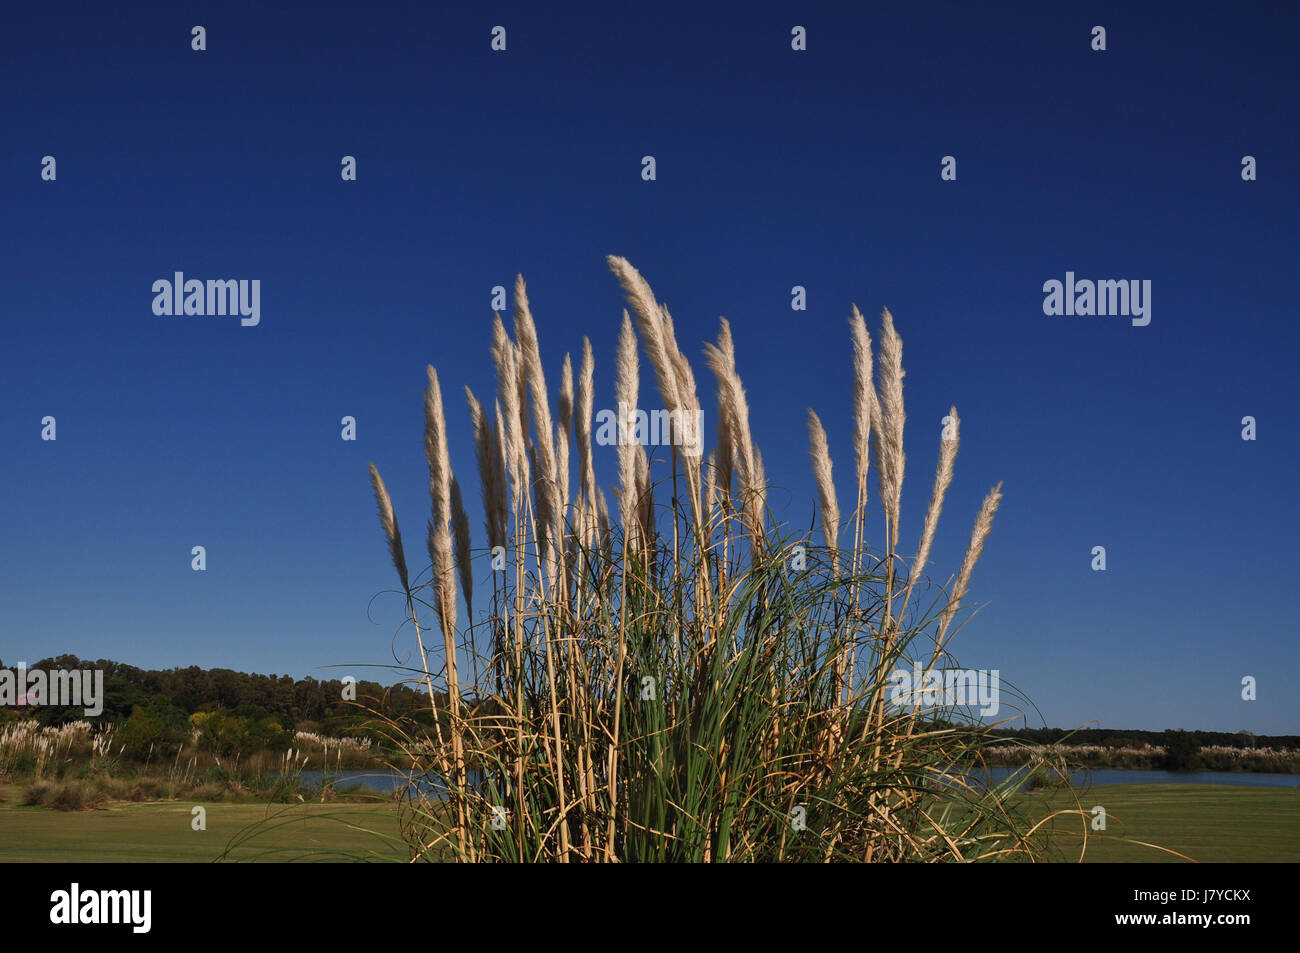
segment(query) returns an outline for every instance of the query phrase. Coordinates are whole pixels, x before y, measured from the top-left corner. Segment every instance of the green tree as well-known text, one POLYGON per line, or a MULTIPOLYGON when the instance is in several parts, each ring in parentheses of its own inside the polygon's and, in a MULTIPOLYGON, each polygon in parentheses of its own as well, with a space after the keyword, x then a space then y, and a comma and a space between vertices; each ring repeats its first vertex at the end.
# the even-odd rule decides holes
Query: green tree
POLYGON ((173 707, 163 699, 155 698, 143 704, 135 705, 131 715, 119 728, 115 740, 124 745, 123 753, 129 757, 137 758, 174 756, 189 737, 189 729, 183 712, 173 707))
POLYGON ((1190 770, 1196 767, 1199 759, 1200 746, 1199 741, 1194 733, 1181 730, 1167 730, 1164 737, 1165 757, 1165 766, 1167 770, 1179 771, 1190 770))

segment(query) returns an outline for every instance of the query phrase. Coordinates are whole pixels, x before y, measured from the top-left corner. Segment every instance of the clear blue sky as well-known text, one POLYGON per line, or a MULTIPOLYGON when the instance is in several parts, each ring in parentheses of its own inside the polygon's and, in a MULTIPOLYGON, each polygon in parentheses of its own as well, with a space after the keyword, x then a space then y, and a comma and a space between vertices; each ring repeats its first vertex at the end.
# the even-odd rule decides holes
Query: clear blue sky
POLYGON ((715 335, 719 314, 732 321, 756 430, 782 517, 806 526, 811 511, 804 409, 822 414, 847 499, 852 377, 846 315, 856 301, 875 332, 888 305, 904 339, 909 426, 902 534, 915 547, 937 457, 939 420, 954 402, 963 420, 961 449, 930 571, 941 578, 957 569, 980 499, 1000 479, 1006 495, 971 591, 983 608, 952 645, 963 666, 1001 670, 1055 725, 1299 732, 1296 276, 1300 14, 1286 4, 1172 4, 868 5, 742 4, 558 5, 306 5, 291 14, 256 4, 15 7, 1 33, 0 266, 0 656, 9 664, 64 652, 157 668, 192 665, 332 677, 390 661, 401 605, 377 594, 394 586, 365 469, 373 459, 387 478, 416 564, 428 505, 421 402, 425 363, 439 367, 451 418, 453 463, 478 502, 462 384, 491 393, 489 289, 525 274, 550 378, 587 333, 597 351, 597 409, 612 403, 612 356, 623 299, 603 255, 629 257, 671 309, 688 355, 715 335), (260 279, 262 321, 153 315, 151 283, 180 269, 189 277, 260 279), (1042 283, 1066 275, 1152 281, 1152 320, 1044 315, 1042 283), (357 157, 358 181, 340 181, 341 156, 357 157), (207 547, 208 571, 190 571, 191 546, 207 547), (1258 678, 1258 701, 1240 700, 1241 676, 1258 678), (507 27, 507 53, 488 49, 494 25, 507 27), (807 26, 808 51, 789 49, 794 24, 807 26), (1241 181, 1241 156, 1257 157, 1258 181, 1241 181), (794 284, 808 288, 808 311, 790 311, 794 284), (359 440, 340 440, 342 416, 357 417, 359 440), (957 181, 939 180, 943 155, 957 157, 957 181), (207 51, 190 50, 192 25, 207 27, 207 51), (656 156, 657 181, 642 182, 640 158, 656 156), (40 180, 42 156, 57 158, 57 181, 40 180), (57 417, 57 442, 39 439, 44 416, 57 417), (1242 416, 1257 417, 1258 440, 1241 440, 1242 416), (1107 51, 1089 49, 1095 24, 1107 27, 1107 51), (1107 572, 1090 570, 1095 545, 1107 547, 1107 572))

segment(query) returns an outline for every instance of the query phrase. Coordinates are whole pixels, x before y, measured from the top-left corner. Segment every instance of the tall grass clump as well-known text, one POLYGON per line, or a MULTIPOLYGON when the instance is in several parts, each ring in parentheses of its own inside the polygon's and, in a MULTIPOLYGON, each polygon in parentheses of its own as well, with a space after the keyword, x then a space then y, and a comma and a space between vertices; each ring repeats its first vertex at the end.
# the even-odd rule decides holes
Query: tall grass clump
POLYGON ((819 541, 774 523, 766 504, 767 480, 727 321, 703 353, 716 387, 716 435, 706 457, 698 428, 703 413, 693 366, 678 345, 672 316, 626 259, 607 259, 626 296, 615 363, 613 403, 624 414, 610 464, 618 480, 609 496, 597 483, 593 443, 594 361, 585 337, 578 362, 565 355, 554 406, 544 371, 539 338, 522 276, 516 280, 512 335, 498 314, 492 329, 497 392, 485 401, 466 389, 485 521, 483 544, 474 547, 450 457, 440 379, 430 366, 424 402, 431 517, 426 540, 432 579, 413 582, 394 505, 376 466, 369 466, 373 493, 419 655, 418 677, 433 709, 427 732, 404 727, 407 752, 415 765, 403 815, 412 858, 470 861, 953 861, 1042 856, 1028 829, 1008 808, 1006 789, 970 783, 988 739, 978 721, 958 710, 890 699, 891 671, 939 668, 1001 498, 1000 482, 983 499, 959 573, 947 588, 924 583, 923 573, 955 465, 957 416, 953 408, 918 546, 910 563, 900 552, 900 503, 905 464, 902 341, 885 310, 877 355, 857 307, 849 320, 854 373, 852 492, 841 512, 828 439, 818 414, 809 411, 810 454, 821 519, 819 541), (638 407, 666 413, 675 441, 650 456, 636 429, 638 407), (641 398, 643 353, 658 398, 641 398))
POLYGON ((38 779, 60 776, 72 764, 84 764, 97 771, 113 762, 112 749, 113 729, 111 725, 95 726, 83 719, 58 726, 41 726, 33 719, 12 720, 0 728, 0 782, 28 776, 38 779))

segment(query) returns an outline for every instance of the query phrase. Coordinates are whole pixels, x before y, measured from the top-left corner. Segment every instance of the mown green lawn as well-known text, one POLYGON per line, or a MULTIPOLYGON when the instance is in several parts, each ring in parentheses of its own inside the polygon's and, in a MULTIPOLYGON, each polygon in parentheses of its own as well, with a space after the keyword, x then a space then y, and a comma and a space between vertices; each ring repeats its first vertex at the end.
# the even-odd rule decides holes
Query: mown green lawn
POLYGON ((206 831, 192 830, 192 802, 111 803, 104 809, 71 812, 20 806, 21 788, 0 786, 0 862, 212 862, 230 848, 224 859, 246 861, 406 861, 409 855, 399 836, 396 809, 391 802, 372 804, 316 803, 290 805, 249 803, 206 802, 206 831))
MULTIPOLYGON (((1171 849, 1199 862, 1300 862, 1300 789, 1212 785, 1157 784, 1102 785, 1079 793, 1079 801, 1085 812, 1100 804, 1106 811, 1106 831, 1089 831, 1084 862, 1185 862, 1183 858, 1132 842, 1139 841, 1171 849)), ((1080 852, 1082 821, 1078 816, 1056 820, 1054 843, 1065 859, 1077 860, 1080 852)), ((1077 810, 1079 806, 1064 794, 1033 792, 1022 796, 1029 816, 1044 817, 1049 809, 1077 810)))
MULTIPOLYGON (((283 805, 207 803, 207 831, 192 831, 192 804, 176 802, 114 803, 101 810, 70 812, 20 806, 21 788, 0 786, 0 863, 32 861, 209 862, 220 858, 245 861, 406 861, 409 855, 399 836, 396 810, 392 803, 283 805)), ((1079 795, 1084 810, 1101 804, 1108 814, 1105 832, 1090 831, 1085 862, 1182 862, 1178 856, 1130 842, 1141 841, 1175 850, 1197 861, 1300 862, 1300 789, 1196 785, 1128 784, 1095 787, 1079 795)), ((1062 860, 1078 860, 1082 821, 1077 817, 1056 820, 1053 842, 1062 860)), ((1052 810, 1076 809, 1074 802, 1060 792, 1030 792, 1019 801, 1027 816, 1041 818, 1052 810)))

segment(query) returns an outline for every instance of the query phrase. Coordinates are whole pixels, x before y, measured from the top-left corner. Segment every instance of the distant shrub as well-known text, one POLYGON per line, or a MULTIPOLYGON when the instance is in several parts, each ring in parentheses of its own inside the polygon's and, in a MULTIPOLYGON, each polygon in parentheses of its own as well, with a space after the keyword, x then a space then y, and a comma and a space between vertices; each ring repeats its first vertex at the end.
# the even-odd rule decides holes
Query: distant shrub
POLYGON ((53 783, 45 781, 38 781, 26 786, 23 795, 23 804, 30 806, 42 806, 64 811, 75 811, 93 809, 103 803, 106 799, 103 793, 95 789, 93 785, 83 781, 74 781, 62 783, 53 783))
POLYGON ((23 791, 22 804, 28 806, 46 806, 51 796, 52 789, 56 786, 50 782, 39 780, 26 786, 23 791))
POLYGON ((198 801, 221 801, 225 795, 226 791, 222 785, 212 782, 206 782, 192 788, 188 793, 191 798, 198 801))
POLYGON ((1192 733, 1181 731, 1167 731, 1165 735, 1165 769, 1173 771, 1181 771, 1192 770, 1198 766, 1200 747, 1198 740, 1192 733))
POLYGON ((76 811, 93 809, 101 805, 106 799, 102 793, 95 790, 91 785, 81 781, 71 781, 56 787, 51 798, 49 806, 62 811, 76 811))
POLYGON ((138 794, 138 797, 133 797, 133 800, 146 799, 154 799, 160 796, 164 782, 157 778, 149 777, 142 777, 136 781, 133 787, 133 794, 138 794))
POLYGON ((277 719, 268 716, 256 719, 238 716, 224 712, 210 712, 200 720, 191 719, 199 729, 199 747, 222 757, 236 757, 263 750, 284 751, 293 743, 293 733, 285 728, 277 719))
POLYGON ((148 704, 135 706, 132 714, 123 724, 117 734, 116 740, 124 746, 123 751, 127 756, 138 759, 153 758, 169 758, 175 755, 189 738, 190 730, 183 713, 163 703, 156 701, 148 704))

